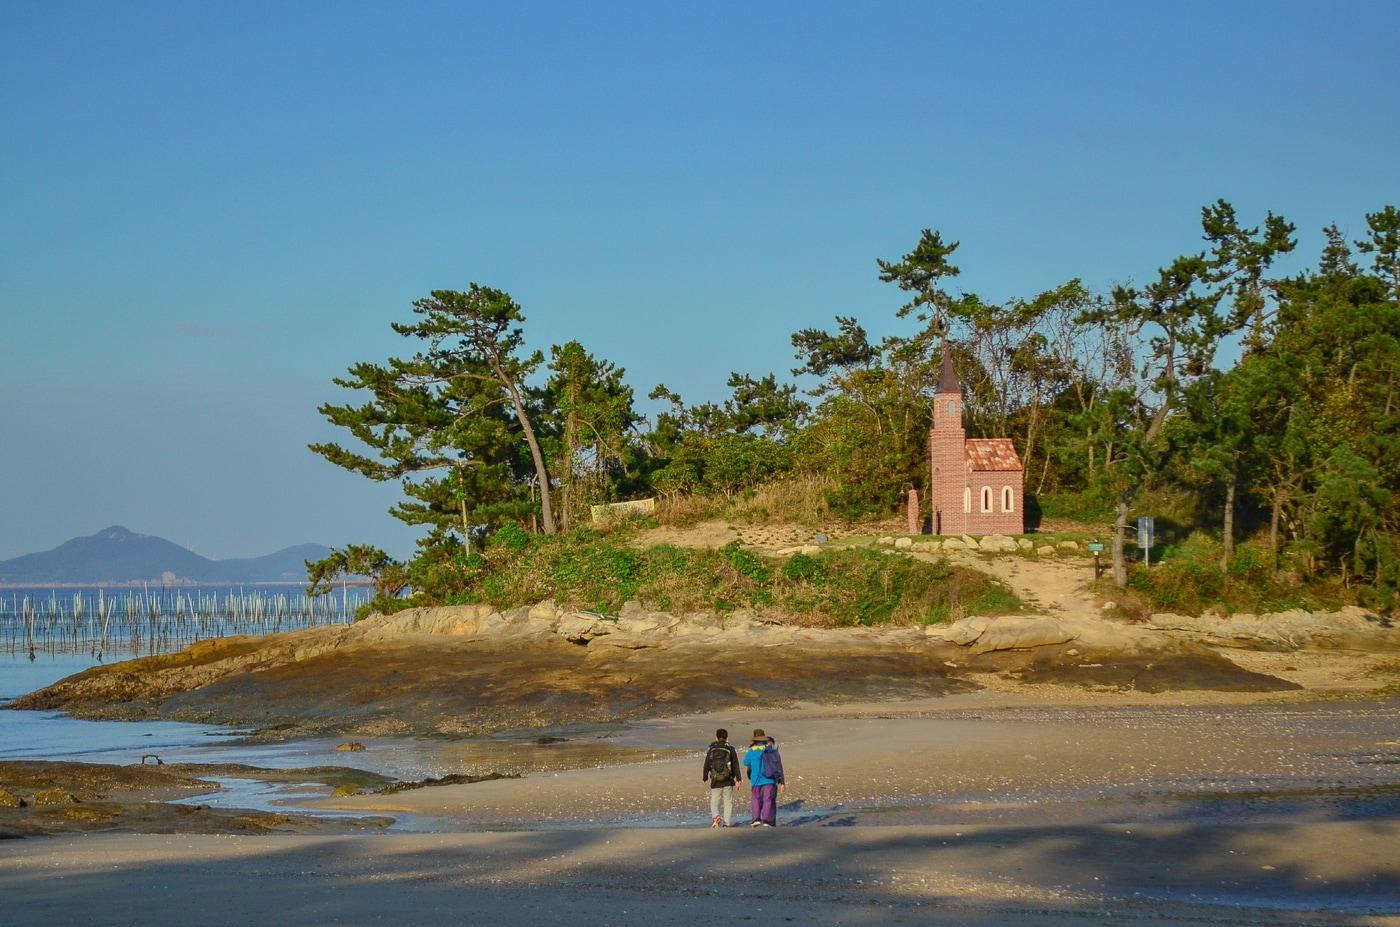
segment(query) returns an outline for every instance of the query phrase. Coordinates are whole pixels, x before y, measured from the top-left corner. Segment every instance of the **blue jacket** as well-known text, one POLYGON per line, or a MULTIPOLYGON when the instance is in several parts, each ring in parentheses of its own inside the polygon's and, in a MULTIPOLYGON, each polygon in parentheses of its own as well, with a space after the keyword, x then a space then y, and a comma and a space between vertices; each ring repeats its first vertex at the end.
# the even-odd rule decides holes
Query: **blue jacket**
POLYGON ((781 771, 776 779, 763 775, 762 764, 763 756, 766 750, 773 749, 764 744, 756 744, 750 746, 745 753, 742 762, 748 772, 748 778, 752 786, 774 785, 783 782, 781 771))

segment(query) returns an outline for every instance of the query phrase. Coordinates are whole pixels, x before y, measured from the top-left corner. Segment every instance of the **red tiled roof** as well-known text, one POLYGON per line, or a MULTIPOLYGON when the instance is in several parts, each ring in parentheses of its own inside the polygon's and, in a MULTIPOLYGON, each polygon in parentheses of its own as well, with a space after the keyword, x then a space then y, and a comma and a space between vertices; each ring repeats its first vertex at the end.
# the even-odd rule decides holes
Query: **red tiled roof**
POLYGON ((1024 469, 1010 438, 989 438, 987 439, 966 439, 966 457, 971 471, 1019 471, 1024 469))

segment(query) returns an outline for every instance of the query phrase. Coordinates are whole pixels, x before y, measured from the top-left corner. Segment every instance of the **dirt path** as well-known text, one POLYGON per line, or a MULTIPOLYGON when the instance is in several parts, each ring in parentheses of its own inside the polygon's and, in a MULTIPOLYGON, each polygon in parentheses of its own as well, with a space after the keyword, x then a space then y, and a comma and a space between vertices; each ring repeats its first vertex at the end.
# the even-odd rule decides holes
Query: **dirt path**
POLYGON ((1060 617, 1098 617, 1102 615, 1101 603, 1088 587, 1093 579, 1093 562, 1078 556, 1061 559, 1033 559, 1018 555, 988 556, 966 551, 951 551, 940 554, 911 554, 917 558, 932 561, 941 556, 955 564, 993 575, 1007 584, 1033 611, 1060 617))

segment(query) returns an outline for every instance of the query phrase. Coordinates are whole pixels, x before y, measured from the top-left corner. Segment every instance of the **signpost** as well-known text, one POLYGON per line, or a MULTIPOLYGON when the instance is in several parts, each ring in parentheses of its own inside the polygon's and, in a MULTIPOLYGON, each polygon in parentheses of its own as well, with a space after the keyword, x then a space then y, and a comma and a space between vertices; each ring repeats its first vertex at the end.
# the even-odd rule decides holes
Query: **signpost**
POLYGON ((1137 529, 1138 533, 1137 544, 1142 549, 1146 566, 1150 567, 1150 550, 1153 545, 1154 535, 1154 522, 1152 516, 1140 516, 1137 521, 1137 529))
POLYGON ((1100 554, 1105 550, 1105 545, 1097 539, 1086 543, 1086 549, 1094 555, 1095 571, 1095 580, 1099 579, 1101 573, 1100 554))

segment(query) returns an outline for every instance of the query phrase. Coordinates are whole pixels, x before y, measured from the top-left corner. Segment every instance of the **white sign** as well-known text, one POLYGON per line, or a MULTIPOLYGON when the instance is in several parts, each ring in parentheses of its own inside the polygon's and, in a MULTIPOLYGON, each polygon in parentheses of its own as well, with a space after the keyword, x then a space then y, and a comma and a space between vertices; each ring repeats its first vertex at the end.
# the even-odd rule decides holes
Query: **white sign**
POLYGON ((1154 540, 1154 521, 1152 516, 1140 516, 1137 522, 1137 530, 1138 534, 1137 545, 1142 548, 1152 548, 1154 540))

